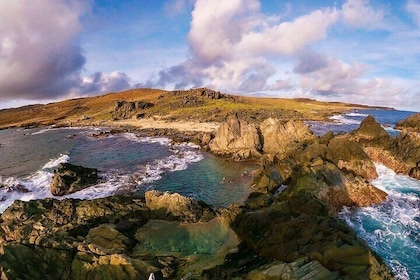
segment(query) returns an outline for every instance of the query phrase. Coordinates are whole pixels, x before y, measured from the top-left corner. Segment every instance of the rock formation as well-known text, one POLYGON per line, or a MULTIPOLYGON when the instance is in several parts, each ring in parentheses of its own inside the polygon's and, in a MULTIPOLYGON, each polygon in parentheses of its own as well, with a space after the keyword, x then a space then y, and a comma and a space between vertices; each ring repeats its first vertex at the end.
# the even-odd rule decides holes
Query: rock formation
MULTIPOLYGON (((168 247, 183 246, 183 242, 192 242, 187 239, 180 241, 178 245, 169 239, 171 232, 164 232, 146 227, 156 215, 156 209, 149 209, 143 197, 127 196, 115 196, 94 200, 81 200, 67 199, 63 200, 47 199, 25 202, 16 200, 0 217, 0 271, 2 279, 147 279, 151 273, 155 273, 156 279, 180 279, 183 275, 182 268, 189 269, 190 265, 194 266, 200 257, 196 253, 194 257, 180 255, 177 250, 156 254, 147 250, 145 246, 152 246, 150 237, 144 239, 146 233, 155 230, 156 234, 161 234, 168 247)), ((150 205, 169 205, 174 214, 193 205, 202 207, 189 208, 189 215, 193 215, 194 208, 200 211, 194 215, 204 220, 203 213, 214 213, 212 209, 205 209, 205 205, 175 194, 171 195, 154 193, 148 196, 150 205), (163 196, 164 203, 151 203, 151 196, 153 201, 163 196), (178 210, 176 204, 180 201, 184 202, 178 210)), ((219 240, 213 240, 211 236, 202 235, 194 237, 195 246, 201 250, 205 249, 209 242, 214 246, 222 246, 226 239, 226 234, 234 234, 231 230, 220 233, 222 226, 220 218, 212 219, 212 224, 207 226, 215 227, 219 240)), ((161 219, 168 217, 171 222, 160 222, 172 228, 178 225, 180 231, 190 234, 178 222, 174 222, 172 216, 162 216, 161 219)), ((201 223, 188 224, 190 232, 195 232, 196 228, 207 224, 201 223)), ((184 217, 177 217, 181 220, 185 221, 184 217)), ((207 252, 204 259, 210 257, 207 252)))
POLYGON ((419 175, 420 155, 420 135, 415 132, 404 131, 394 139, 380 126, 372 116, 368 116, 361 124, 360 128, 352 132, 348 137, 350 140, 357 141, 372 160, 379 162, 399 173, 408 175, 414 178, 420 179, 419 175))
POLYGON ((55 169, 52 181, 50 186, 50 190, 53 195, 60 196, 72 193, 81 190, 94 184, 98 181, 99 177, 98 174, 98 170, 94 168, 86 168, 81 166, 75 165, 68 163, 62 163, 55 169))
POLYGON ((127 119, 131 118, 134 114, 139 112, 141 110, 147 109, 153 107, 153 104, 151 103, 140 101, 126 101, 122 100, 124 101, 117 101, 116 104, 114 111, 111 116, 115 119, 113 120, 127 119))
POLYGON ((160 193, 162 192, 152 190, 145 193, 146 206, 151 210, 151 216, 153 219, 174 220, 185 222, 197 222, 202 221, 206 222, 212 219, 216 216, 214 212, 209 211, 210 207, 204 203, 191 198, 182 196, 176 193, 171 195, 169 192, 160 193))
POLYGON ((316 138, 312 133, 307 126, 306 126, 300 121, 295 121, 281 122, 280 120, 272 118, 267 118, 260 126, 261 133, 263 140, 263 152, 267 154, 286 154, 295 149, 297 144, 303 144, 307 141, 312 141, 316 138))
POLYGON ((414 114, 401 121, 400 121, 396 124, 396 128, 399 129, 403 130, 404 129, 415 132, 419 132, 420 134, 420 113, 416 113, 418 114, 414 114))
POLYGON ((261 155, 262 147, 260 135, 258 127, 256 124, 246 122, 235 117, 231 117, 226 122, 222 123, 218 129, 214 138, 209 145, 211 151, 216 154, 225 156, 229 156, 235 159, 242 160, 246 159, 259 158, 261 155))

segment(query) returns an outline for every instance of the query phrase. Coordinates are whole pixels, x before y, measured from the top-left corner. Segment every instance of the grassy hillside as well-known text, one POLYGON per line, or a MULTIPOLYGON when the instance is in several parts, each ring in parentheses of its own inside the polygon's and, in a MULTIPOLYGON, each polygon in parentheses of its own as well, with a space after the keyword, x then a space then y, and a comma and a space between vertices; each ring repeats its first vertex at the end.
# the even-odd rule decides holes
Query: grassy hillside
MULTIPOLYGON (((321 120, 330 115, 347 110, 366 107, 360 105, 330 102, 322 102, 306 99, 259 98, 228 95, 206 89, 197 89, 185 91, 168 91, 153 89, 134 89, 127 91, 86 98, 75 99, 44 105, 34 105, 11 109, 0 110, 0 129, 11 127, 23 127, 55 124, 60 125, 69 125, 98 124, 102 121, 115 120, 117 101, 142 102, 150 104, 149 108, 129 110, 125 113, 131 118, 146 118, 155 117, 166 120, 191 120, 203 122, 213 121, 217 122, 222 121, 230 115, 235 114, 245 119, 253 119, 259 121, 270 116, 285 119, 321 120)), ((120 110, 125 110, 123 106, 120 110)))

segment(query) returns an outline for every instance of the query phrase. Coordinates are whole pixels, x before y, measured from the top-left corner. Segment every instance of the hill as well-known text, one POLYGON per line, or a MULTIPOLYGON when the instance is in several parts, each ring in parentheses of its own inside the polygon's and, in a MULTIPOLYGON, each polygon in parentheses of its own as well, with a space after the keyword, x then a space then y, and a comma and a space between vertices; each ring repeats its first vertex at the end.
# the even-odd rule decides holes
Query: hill
POLYGON ((77 125, 99 125, 104 124, 111 125, 130 120, 131 125, 135 120, 159 120, 167 122, 182 121, 207 122, 220 122, 224 120, 230 115, 236 114, 243 119, 260 121, 270 116, 282 119, 323 120, 328 116, 352 109, 369 108, 366 106, 335 102, 324 102, 308 99, 295 99, 250 97, 230 95, 204 88, 181 91, 168 91, 156 89, 146 89, 142 88, 92 97, 74 99, 43 105, 33 105, 17 108, 0 110, 0 129, 15 127, 27 127, 56 125, 60 126, 77 125))

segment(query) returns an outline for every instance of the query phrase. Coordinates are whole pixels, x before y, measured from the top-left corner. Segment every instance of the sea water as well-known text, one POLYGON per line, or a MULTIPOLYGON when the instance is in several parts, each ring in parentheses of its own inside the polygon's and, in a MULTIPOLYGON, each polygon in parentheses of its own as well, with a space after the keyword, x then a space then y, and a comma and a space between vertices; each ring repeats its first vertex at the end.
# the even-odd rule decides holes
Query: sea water
MULTIPOLYGON (((377 163, 376 168, 379 176, 371 183, 388 194, 387 200, 383 203, 368 207, 346 208, 338 215, 343 219, 355 230, 359 237, 365 240, 373 250, 379 254, 391 268, 395 274, 397 279, 403 280, 414 279, 420 279, 420 181, 406 176, 397 174, 384 166, 377 163)), ((378 122, 386 129, 391 136, 397 136, 401 131, 394 129, 395 124, 399 121, 414 113, 413 112, 386 110, 359 110, 340 115, 336 115, 331 118, 333 122, 310 122, 311 129, 317 134, 321 135, 330 130, 336 133, 348 132, 358 128, 362 120, 369 115, 373 115, 378 122)))
POLYGON ((123 193, 142 193, 151 189, 174 192, 193 197, 216 206, 227 206, 232 203, 242 203, 251 191, 252 171, 258 168, 256 164, 247 163, 239 164, 204 153, 196 145, 189 143, 172 143, 170 139, 164 138, 138 137, 135 133, 125 133, 103 137, 92 137, 99 132, 92 128, 51 128, 53 129, 7 130, 0 131, 0 185, 9 186, 0 188, 0 212, 4 211, 14 200, 27 200, 53 197, 49 189, 54 169, 61 163, 68 162, 87 167, 98 168, 101 179, 98 184, 75 193, 58 198, 58 199, 69 198, 92 199, 123 193))

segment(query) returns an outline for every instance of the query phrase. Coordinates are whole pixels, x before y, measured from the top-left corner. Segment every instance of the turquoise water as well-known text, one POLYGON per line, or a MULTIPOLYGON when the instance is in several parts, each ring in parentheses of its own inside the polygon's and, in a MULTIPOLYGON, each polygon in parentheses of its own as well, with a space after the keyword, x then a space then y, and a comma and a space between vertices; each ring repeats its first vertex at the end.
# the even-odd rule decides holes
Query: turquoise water
POLYGON ((207 203, 218 206, 226 206, 232 203, 242 203, 250 192, 251 173, 258 167, 254 164, 238 164, 201 152, 197 146, 188 143, 174 144, 167 138, 157 138, 139 137, 132 133, 126 133, 105 137, 91 137, 99 131, 92 129, 62 129, 7 130, 0 131, 1 156, 0 161, 0 184, 11 186, 23 185, 26 191, 22 192, 21 188, 0 188, 0 211, 4 211, 15 199, 25 200, 52 197, 49 191, 49 186, 54 168, 63 162, 69 162, 87 167, 99 168, 102 181, 96 185, 65 197, 88 199, 103 197, 119 193, 135 192, 142 193, 150 189, 175 192, 185 195, 194 197, 207 203))

